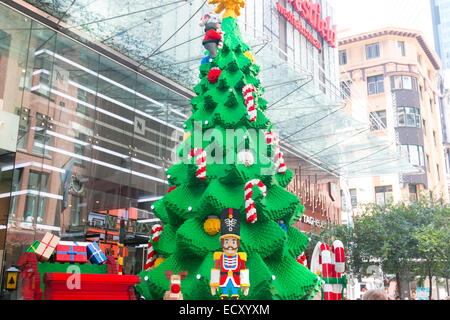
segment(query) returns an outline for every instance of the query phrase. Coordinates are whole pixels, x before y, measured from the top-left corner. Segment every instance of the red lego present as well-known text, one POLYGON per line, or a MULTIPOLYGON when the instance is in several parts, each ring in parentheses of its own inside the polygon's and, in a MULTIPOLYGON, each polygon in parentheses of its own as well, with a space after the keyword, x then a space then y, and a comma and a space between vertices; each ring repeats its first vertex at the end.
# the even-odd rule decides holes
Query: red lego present
POLYGON ((86 246, 68 245, 57 245, 56 248, 55 257, 55 261, 58 262, 84 263, 87 263, 87 255, 86 246))

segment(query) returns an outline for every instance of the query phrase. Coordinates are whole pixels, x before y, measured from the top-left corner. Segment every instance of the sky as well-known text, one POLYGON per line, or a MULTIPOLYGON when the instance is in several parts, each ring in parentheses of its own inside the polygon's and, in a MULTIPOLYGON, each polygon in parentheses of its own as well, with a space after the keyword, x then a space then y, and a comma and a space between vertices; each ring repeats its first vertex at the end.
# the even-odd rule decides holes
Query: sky
POLYGON ((407 28, 417 30, 422 32, 429 46, 434 49, 434 43, 431 17, 430 0, 326 0, 335 9, 335 14, 332 18, 338 29, 338 36, 343 37, 389 26, 407 28))

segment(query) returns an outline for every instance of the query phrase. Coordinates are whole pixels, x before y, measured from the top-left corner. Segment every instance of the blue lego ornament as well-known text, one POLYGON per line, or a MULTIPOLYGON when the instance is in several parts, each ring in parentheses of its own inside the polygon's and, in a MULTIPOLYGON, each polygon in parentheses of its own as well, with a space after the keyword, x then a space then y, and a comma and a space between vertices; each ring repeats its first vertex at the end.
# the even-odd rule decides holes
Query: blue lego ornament
POLYGON ((211 57, 209 56, 207 56, 203 58, 201 62, 201 66, 202 65, 206 63, 211 63, 212 61, 211 57))

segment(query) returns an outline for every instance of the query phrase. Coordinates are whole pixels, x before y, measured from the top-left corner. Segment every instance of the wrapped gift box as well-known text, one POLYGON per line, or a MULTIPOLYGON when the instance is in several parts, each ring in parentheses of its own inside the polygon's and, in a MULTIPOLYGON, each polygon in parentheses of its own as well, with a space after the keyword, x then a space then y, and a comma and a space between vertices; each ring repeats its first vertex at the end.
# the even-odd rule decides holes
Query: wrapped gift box
POLYGON ((98 244, 94 242, 87 245, 87 252, 89 261, 93 264, 100 264, 104 263, 107 259, 106 256, 100 248, 98 244))
POLYGON ((86 247, 90 242, 86 242, 72 241, 59 241, 58 245, 78 246, 82 246, 86 247))
POLYGON ((58 262, 84 263, 88 262, 87 261, 87 255, 86 246, 72 245, 64 245, 58 244, 56 248, 55 257, 55 261, 58 262))
POLYGON ((59 237, 47 232, 40 243, 35 252, 37 255, 40 261, 48 261, 50 257, 53 253, 60 239, 59 237))
POLYGON ((37 241, 34 241, 32 245, 25 251, 27 252, 36 252, 36 250, 38 247, 40 243, 40 242, 36 240, 37 241))

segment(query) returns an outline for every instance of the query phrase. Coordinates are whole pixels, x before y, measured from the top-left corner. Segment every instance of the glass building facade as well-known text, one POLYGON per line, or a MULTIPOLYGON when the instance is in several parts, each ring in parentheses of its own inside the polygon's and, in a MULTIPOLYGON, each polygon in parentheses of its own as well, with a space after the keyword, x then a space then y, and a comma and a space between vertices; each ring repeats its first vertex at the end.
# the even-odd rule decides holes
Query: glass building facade
POLYGON ((442 70, 450 69, 450 0, 430 0, 431 2, 432 13, 433 23, 433 29, 435 44, 435 46, 437 53, 441 59, 442 65, 442 70))
MULTIPOLYGON (((6 266, 16 264, 21 254, 36 240, 41 240, 46 231, 59 235, 63 240, 91 235, 100 240, 102 248, 107 254, 116 256, 119 231, 118 219, 127 219, 127 230, 130 235, 148 235, 155 218, 150 212, 150 205, 168 191, 165 170, 173 163, 174 151, 185 133, 180 129, 188 116, 184 111, 190 100, 163 86, 48 28, 5 6, 0 3, 0 109, 3 114, 18 119, 16 153, 0 149, 0 252, 6 266)), ((135 274, 142 263, 143 249, 127 247, 124 272, 135 274)))

